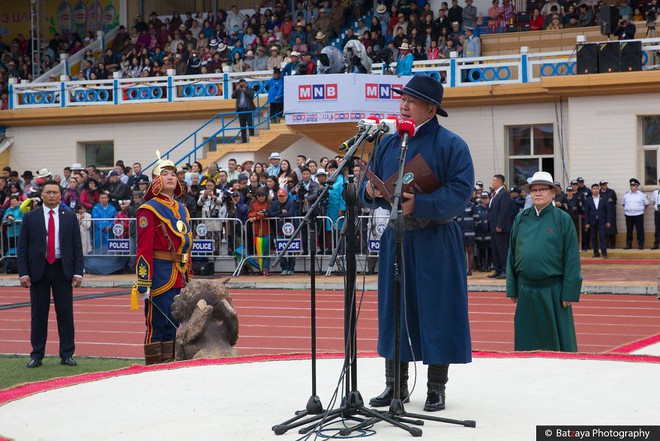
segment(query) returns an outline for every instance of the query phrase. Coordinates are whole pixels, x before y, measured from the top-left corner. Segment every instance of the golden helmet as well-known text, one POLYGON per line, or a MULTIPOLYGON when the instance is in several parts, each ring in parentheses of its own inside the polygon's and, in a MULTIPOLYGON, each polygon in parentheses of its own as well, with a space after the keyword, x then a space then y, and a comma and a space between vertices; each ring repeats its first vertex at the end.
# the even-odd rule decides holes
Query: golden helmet
POLYGON ((176 173, 177 169, 173 161, 169 159, 165 159, 161 158, 161 153, 157 150, 156 152, 158 159, 152 172, 153 176, 159 176, 162 170, 166 169, 170 169, 176 173))

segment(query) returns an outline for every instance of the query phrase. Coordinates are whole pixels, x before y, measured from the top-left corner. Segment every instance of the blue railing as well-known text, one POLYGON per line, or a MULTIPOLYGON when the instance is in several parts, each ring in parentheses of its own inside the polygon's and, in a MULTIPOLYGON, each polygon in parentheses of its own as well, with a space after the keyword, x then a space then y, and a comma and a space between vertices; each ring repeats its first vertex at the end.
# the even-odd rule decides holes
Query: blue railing
MULTIPOLYGON (((261 128, 266 129, 270 129, 270 115, 262 116, 262 110, 266 107, 266 103, 262 106, 259 106, 253 111, 222 113, 216 115, 210 119, 177 144, 161 155, 161 158, 170 159, 180 154, 177 159, 172 161, 177 165, 184 163, 191 163, 197 161, 198 153, 204 146, 209 145, 209 151, 217 151, 218 139, 221 144, 228 144, 236 142, 243 128, 238 125, 238 115, 252 113, 253 119, 253 125, 244 127, 247 131, 261 128), (198 141, 199 137, 203 136, 201 132, 214 122, 219 120, 221 127, 207 136, 203 140, 198 141), (186 142, 192 140, 193 147, 181 154, 178 151, 186 148, 186 142), (227 132, 237 132, 233 135, 227 135, 227 132)), ((154 161, 145 167, 145 170, 149 170, 155 165, 156 161, 154 161)))

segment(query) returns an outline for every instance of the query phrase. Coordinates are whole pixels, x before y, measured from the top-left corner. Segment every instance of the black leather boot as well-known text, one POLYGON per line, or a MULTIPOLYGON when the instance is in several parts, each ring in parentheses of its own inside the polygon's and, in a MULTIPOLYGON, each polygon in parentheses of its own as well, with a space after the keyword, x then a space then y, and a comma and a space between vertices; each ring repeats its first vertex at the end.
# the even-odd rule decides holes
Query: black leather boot
MULTIPOLYGON (((394 367, 394 360, 385 360, 386 386, 385 390, 378 396, 371 398, 368 404, 373 407, 385 407, 390 405, 392 400, 394 397, 394 382, 395 378, 394 367)), ((409 392, 407 383, 409 375, 409 366, 408 362, 401 362, 400 381, 401 386, 400 391, 400 395, 403 403, 409 402, 409 392)))
POLYGON ((445 408, 445 389, 448 378, 448 364, 442 364, 438 365, 429 365, 428 371, 427 394, 427 398, 424 407, 424 411, 428 411, 430 412, 444 410, 445 408))

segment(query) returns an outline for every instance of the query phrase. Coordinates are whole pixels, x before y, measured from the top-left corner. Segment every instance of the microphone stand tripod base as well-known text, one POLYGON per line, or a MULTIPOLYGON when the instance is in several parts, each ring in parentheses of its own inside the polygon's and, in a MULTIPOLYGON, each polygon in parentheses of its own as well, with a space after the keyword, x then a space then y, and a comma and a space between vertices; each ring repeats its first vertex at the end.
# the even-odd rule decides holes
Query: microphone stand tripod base
POLYGON ((295 412, 295 416, 288 420, 282 423, 275 425, 270 429, 277 435, 281 435, 287 432, 291 428, 291 424, 309 415, 317 415, 321 414, 325 412, 322 405, 319 397, 315 395, 311 395, 307 403, 305 410, 300 410, 295 412))

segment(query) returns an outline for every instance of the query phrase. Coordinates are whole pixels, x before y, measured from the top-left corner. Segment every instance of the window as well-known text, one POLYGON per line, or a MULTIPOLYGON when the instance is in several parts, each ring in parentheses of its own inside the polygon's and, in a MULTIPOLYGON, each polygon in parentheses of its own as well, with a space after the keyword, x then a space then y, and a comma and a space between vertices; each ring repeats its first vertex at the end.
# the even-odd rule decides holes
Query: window
POLYGON ((660 116, 643 116, 641 119, 641 136, 643 164, 643 185, 655 185, 658 181, 658 151, 660 148, 660 116))
POLYGON ((105 169, 114 167, 114 141, 100 141, 102 142, 86 143, 83 144, 85 159, 84 165, 94 165, 98 168, 105 169))
POLYGON ((544 125, 520 126, 512 126, 507 128, 508 138, 508 149, 509 167, 508 174, 511 185, 521 186, 525 184, 528 177, 531 177, 536 171, 545 171, 551 173, 554 177, 554 133, 552 124, 546 124, 544 125))

